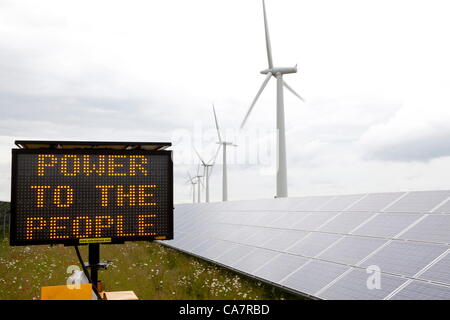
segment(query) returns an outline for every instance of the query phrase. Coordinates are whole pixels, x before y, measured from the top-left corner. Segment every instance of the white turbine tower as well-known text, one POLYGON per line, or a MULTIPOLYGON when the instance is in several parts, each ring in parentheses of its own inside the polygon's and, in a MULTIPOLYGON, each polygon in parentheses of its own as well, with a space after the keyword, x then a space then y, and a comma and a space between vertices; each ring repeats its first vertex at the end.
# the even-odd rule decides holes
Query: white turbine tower
POLYGON ((277 110, 276 115, 277 137, 277 168, 276 191, 276 197, 288 197, 287 178, 286 151, 285 130, 284 110, 283 91, 283 86, 285 87, 301 100, 305 100, 289 86, 287 84, 283 79, 283 74, 296 73, 297 71, 297 66, 291 67, 273 67, 272 54, 264 0, 262 0, 266 42, 266 46, 268 61, 268 68, 260 72, 267 75, 256 96, 251 104, 241 125, 241 129, 243 128, 257 100, 273 75, 277 80, 277 110))
POLYGON ((220 146, 219 146, 214 157, 208 162, 205 162, 196 149, 194 147, 194 150, 199 158, 203 167, 204 167, 204 177, 206 181, 205 182, 206 188, 205 186, 206 191, 205 200, 207 202, 209 202, 209 178, 212 172, 213 167, 215 163, 220 146))
POLYGON ((198 203, 202 202, 201 201, 201 194, 200 189, 201 191, 201 185, 203 185, 203 183, 201 179, 204 176, 200 175, 200 163, 197 168, 197 172, 196 176, 193 177, 196 178, 197 183, 198 187, 198 191, 197 193, 198 199, 198 203))
POLYGON ((191 185, 191 191, 193 198, 193 203, 195 203, 195 185, 198 183, 195 178, 190 175, 189 170, 187 173, 188 177, 188 181, 187 179, 186 184, 190 183, 191 185))
POLYGON ((213 106, 213 110, 216 128, 218 136, 218 140, 217 144, 219 144, 219 150, 221 146, 223 149, 223 163, 222 184, 222 201, 227 201, 228 199, 228 195, 227 174, 227 146, 236 146, 238 145, 232 143, 232 142, 223 141, 221 137, 218 121, 215 110, 214 103, 213 106))

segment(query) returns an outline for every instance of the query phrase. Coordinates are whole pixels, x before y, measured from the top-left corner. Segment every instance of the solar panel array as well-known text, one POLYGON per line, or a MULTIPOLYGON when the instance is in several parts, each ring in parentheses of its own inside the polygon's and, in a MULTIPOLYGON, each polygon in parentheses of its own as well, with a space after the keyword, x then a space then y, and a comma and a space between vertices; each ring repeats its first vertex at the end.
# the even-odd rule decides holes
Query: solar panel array
POLYGON ((164 244, 270 283, 304 295, 322 299, 450 299, 450 191, 419 191, 400 193, 379 193, 352 195, 308 197, 177 205, 174 213, 175 233, 174 240, 162 242, 164 244))

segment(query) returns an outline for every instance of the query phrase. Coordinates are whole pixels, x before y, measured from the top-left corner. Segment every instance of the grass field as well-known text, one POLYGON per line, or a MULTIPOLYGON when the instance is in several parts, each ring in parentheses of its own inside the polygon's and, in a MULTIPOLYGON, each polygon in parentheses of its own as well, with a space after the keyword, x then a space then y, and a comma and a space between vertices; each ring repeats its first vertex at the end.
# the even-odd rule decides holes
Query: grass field
MULTIPOLYGON (((101 259, 113 261, 111 267, 105 271, 100 271, 100 277, 107 291, 133 290, 140 299, 299 299, 300 297, 290 294, 273 287, 179 252, 156 243, 136 242, 132 242, 122 245, 102 245, 101 250, 101 259)), ((53 246, 10 247, 7 241, 0 241, 0 299, 40 299, 40 287, 45 286, 65 284, 69 274, 65 272, 70 265, 79 265, 73 247, 53 246)), ((83 258, 87 260, 87 247, 80 247, 83 258)))

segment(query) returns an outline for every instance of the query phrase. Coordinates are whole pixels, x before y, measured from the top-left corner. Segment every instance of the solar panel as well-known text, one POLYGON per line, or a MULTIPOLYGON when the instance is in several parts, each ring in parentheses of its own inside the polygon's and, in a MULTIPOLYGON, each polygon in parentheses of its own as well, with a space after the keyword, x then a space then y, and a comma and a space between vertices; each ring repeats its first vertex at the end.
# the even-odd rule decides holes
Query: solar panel
POLYGON ((319 257, 320 258, 331 261, 347 264, 355 264, 367 256, 376 249, 382 246, 387 241, 381 239, 362 237, 345 236, 333 246, 324 251, 319 257))
POLYGON ((332 199, 328 202, 326 203, 322 206, 320 208, 321 211, 341 211, 345 209, 359 200, 361 200, 366 195, 357 194, 359 195, 350 195, 338 196, 332 199))
POLYGON ((338 276, 346 271, 350 267, 323 261, 312 261, 309 263, 304 265, 280 282, 282 284, 301 292, 314 294, 338 276))
POLYGON ((413 276, 441 254, 446 251, 447 247, 445 246, 414 242, 394 241, 386 246, 363 263, 362 266, 366 267, 372 265, 378 265, 382 271, 399 275, 413 276))
POLYGON ((251 273, 257 269, 261 266, 261 262, 269 260, 275 256, 277 255, 274 251, 261 249, 256 249, 249 254, 243 259, 239 260, 235 266, 234 267, 247 273, 251 273))
POLYGON ((272 226, 273 221, 274 221, 279 219, 281 214, 278 212, 271 212, 269 213, 261 213, 258 215, 260 216, 255 219, 254 225, 259 226, 272 226))
POLYGON ((374 194, 369 194, 365 197, 350 207, 348 210, 355 211, 365 211, 376 212, 381 210, 401 197, 405 193, 372 193, 374 194))
POLYGON ((306 258, 288 254, 279 254, 274 258, 263 265, 257 270, 255 271, 255 275, 273 282, 280 282, 284 278, 309 261, 310 260, 306 258))
POLYGON ((380 193, 361 195, 307 197, 177 205, 174 214, 174 240, 160 243, 212 261, 221 265, 296 292, 322 299, 449 299, 450 277, 450 191, 424 191, 404 193, 380 193), (377 288, 367 287, 368 279, 376 274, 366 272, 367 267, 380 269, 379 278, 381 286, 377 288))
POLYGON ((429 212, 444 201, 450 197, 450 191, 421 191, 413 192, 409 193, 397 202, 387 208, 386 207, 386 211, 395 212, 429 212))
POLYGON ((391 238, 399 233, 414 222, 423 216, 419 214, 391 213, 386 214, 380 214, 376 216, 365 224, 357 228, 352 233, 356 235, 363 235, 376 237, 391 238))
POLYGON ((407 279, 386 274, 381 273, 379 289, 367 285, 368 273, 363 269, 354 268, 324 291, 323 293, 319 294, 319 297, 326 299, 355 300, 380 300, 386 297, 390 293, 399 287, 407 281, 407 279))
POLYGON ((320 209, 320 207, 324 205, 329 201, 333 199, 335 197, 329 196, 320 196, 316 197, 308 197, 298 198, 297 197, 298 201, 292 203, 291 207, 287 210, 294 211, 305 211, 316 210, 320 209))
POLYGON ((203 255, 207 258, 212 260, 216 260, 216 258, 225 252, 232 249, 232 248, 236 245, 232 243, 227 241, 216 240, 216 241, 212 240, 210 245, 209 248, 204 251, 203 255))
POLYGON ((344 212, 334 217, 336 218, 329 221, 323 225, 318 229, 320 231, 338 233, 348 233, 352 230, 357 227, 365 221, 374 215, 372 213, 360 212, 344 212))
POLYGON ((395 300, 408 300, 412 299, 417 300, 431 300, 429 299, 438 300, 450 300, 450 286, 445 286, 423 282, 417 281, 413 281, 401 290, 390 299, 395 300))
POLYGON ((303 238, 303 239, 296 243, 287 250, 288 252, 304 256, 311 257, 315 256, 338 240, 341 236, 333 234, 321 233, 311 233, 303 238))
POLYGON ((222 254, 218 256, 215 260, 221 263, 229 266, 233 266, 238 260, 243 258, 251 252, 254 248, 247 246, 236 244, 222 254))
POLYGON ((318 228, 330 219, 338 214, 337 212, 313 212, 315 213, 309 215, 304 219, 293 225, 292 228, 302 230, 314 230, 318 228))
POLYGON ((438 282, 443 283, 450 284, 450 254, 447 253, 442 259, 438 261, 428 269, 422 274, 419 277, 419 278, 438 282))
POLYGON ((450 225, 450 215, 429 215, 412 228, 402 235, 402 238, 407 239, 432 242, 450 243, 450 230, 448 226, 450 225))
POLYGON ((245 244, 257 247, 260 247, 271 240, 276 234, 276 230, 272 230, 265 228, 258 228, 260 229, 254 228, 258 230, 251 236, 242 241, 241 242, 245 244))
POLYGON ((443 203, 432 211, 435 213, 444 213, 449 214, 450 212, 450 202, 448 199, 447 201, 443 203))
POLYGON ((284 251, 298 241, 305 237, 308 233, 305 231, 283 230, 275 230, 274 236, 267 242, 263 245, 265 248, 277 251, 284 251))
POLYGON ((312 214, 310 213, 297 213, 292 212, 288 213, 283 214, 285 215, 281 215, 278 219, 273 221, 272 226, 272 227, 277 228, 283 228, 285 229, 292 228, 293 225, 302 223, 300 222, 312 214))

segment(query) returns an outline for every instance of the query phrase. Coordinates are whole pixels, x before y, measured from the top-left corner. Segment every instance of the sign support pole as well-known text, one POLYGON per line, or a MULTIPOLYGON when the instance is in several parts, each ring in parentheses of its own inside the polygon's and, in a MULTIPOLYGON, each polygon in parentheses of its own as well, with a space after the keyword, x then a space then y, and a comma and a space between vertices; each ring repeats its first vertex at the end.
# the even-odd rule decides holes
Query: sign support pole
POLYGON ((98 283, 98 271, 100 263, 100 244, 96 243, 98 244, 89 244, 88 247, 88 258, 89 264, 91 271, 90 278, 91 276, 92 285, 96 287, 97 289, 98 283))

